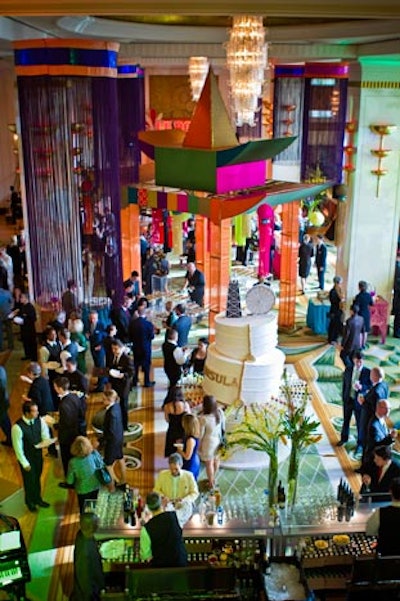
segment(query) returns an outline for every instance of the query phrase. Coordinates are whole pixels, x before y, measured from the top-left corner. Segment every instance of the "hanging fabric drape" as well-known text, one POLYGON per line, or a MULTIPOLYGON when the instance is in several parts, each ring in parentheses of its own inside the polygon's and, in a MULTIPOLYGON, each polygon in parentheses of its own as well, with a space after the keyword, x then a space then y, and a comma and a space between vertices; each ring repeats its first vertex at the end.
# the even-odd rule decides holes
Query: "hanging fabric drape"
POLYGON ((28 218, 33 294, 37 303, 45 304, 66 289, 67 279, 72 278, 76 281, 81 299, 90 301, 94 297, 111 297, 116 300, 122 295, 122 277, 120 231, 120 207, 117 111, 116 64, 119 45, 83 40, 46 40, 20 41, 14 44, 21 122, 21 129, 28 218))
POLYGON ((275 157, 274 161, 291 165, 299 164, 301 160, 302 134, 304 102, 304 67, 296 65, 283 65, 275 67, 275 79, 273 108, 274 138, 289 136, 296 136, 295 141, 286 149, 275 157))
POLYGON ((118 66, 118 80, 117 84, 118 94, 119 130, 120 177, 121 184, 125 185, 139 182, 139 170, 141 154, 136 133, 145 129, 145 109, 144 86, 144 71, 138 64, 132 65, 125 64, 118 66))
POLYGON ((302 151, 301 176, 303 181, 312 181, 316 174, 321 174, 325 179, 340 183, 342 179, 343 145, 346 111, 348 76, 348 66, 343 64, 331 64, 318 63, 305 65, 304 116, 302 151))

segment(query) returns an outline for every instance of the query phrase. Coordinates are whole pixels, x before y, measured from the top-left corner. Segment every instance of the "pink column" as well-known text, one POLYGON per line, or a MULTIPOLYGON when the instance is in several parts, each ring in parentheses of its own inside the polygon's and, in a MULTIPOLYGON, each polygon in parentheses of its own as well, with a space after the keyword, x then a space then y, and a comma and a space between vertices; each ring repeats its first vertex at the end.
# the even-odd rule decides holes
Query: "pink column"
POLYGON ((270 264, 270 251, 273 240, 274 222, 274 212, 272 207, 267 204, 262 204, 257 210, 259 222, 259 259, 258 276, 265 276, 272 271, 272 267, 270 264))

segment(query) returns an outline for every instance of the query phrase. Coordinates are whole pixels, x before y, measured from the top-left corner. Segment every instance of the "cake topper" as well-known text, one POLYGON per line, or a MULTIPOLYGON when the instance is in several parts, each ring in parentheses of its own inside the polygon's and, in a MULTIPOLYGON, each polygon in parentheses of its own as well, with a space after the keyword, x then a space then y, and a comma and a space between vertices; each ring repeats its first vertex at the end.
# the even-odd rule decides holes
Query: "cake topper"
POLYGON ((246 306, 249 313, 257 315, 266 314, 272 309, 275 303, 275 296, 271 286, 270 278, 259 278, 259 281, 249 289, 246 295, 246 306))
POLYGON ((236 280, 232 280, 229 282, 228 291, 227 301, 226 316, 228 318, 237 318, 242 316, 240 296, 238 281, 236 280))

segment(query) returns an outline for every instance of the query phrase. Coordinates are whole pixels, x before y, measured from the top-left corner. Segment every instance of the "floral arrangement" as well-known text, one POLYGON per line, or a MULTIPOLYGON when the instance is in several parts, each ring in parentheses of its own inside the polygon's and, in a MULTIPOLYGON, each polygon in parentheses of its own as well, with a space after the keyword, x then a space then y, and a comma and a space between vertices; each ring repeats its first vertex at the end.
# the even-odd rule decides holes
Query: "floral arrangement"
POLYGON ((321 423, 306 415, 306 407, 309 400, 309 393, 305 383, 289 378, 285 369, 279 398, 263 404, 252 404, 239 408, 236 418, 239 422, 238 413, 242 412, 242 419, 227 435, 228 449, 232 447, 241 447, 267 453, 269 460, 268 486, 269 490, 269 506, 275 505, 278 474, 278 444, 279 440, 286 445, 290 439, 291 445, 288 473, 288 502, 292 507, 296 501, 297 483, 300 454, 307 447, 316 443, 321 439, 321 435, 316 433, 321 423))

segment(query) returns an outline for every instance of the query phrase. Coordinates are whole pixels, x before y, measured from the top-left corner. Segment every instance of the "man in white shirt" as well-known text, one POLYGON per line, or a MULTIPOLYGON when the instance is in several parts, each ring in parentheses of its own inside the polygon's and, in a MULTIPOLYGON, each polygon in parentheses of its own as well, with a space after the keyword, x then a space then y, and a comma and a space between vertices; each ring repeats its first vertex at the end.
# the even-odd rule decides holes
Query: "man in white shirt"
POLYGON ((43 419, 39 417, 39 412, 37 404, 31 401, 25 401, 22 406, 22 417, 13 425, 11 433, 13 447, 18 461, 20 465, 25 492, 25 502, 28 508, 32 512, 37 511, 37 506, 42 507, 49 507, 49 503, 45 502, 41 496, 41 484, 40 480, 43 466, 42 449, 37 447, 38 444, 50 438, 48 428, 43 419))
POLYGON ((189 351, 182 347, 178 346, 178 332, 172 328, 167 331, 167 338, 162 347, 164 362, 164 370, 169 382, 168 392, 163 404, 164 405, 171 401, 171 391, 177 384, 182 376, 183 366, 186 362, 189 356, 190 351, 189 351))
POLYGON ((183 461, 181 455, 174 453, 168 457, 169 469, 163 470, 158 474, 154 487, 154 491, 159 493, 162 499, 163 507, 171 510, 175 509, 181 528, 191 516, 193 512, 193 504, 199 496, 199 492, 197 484, 192 473, 182 469, 183 461))

